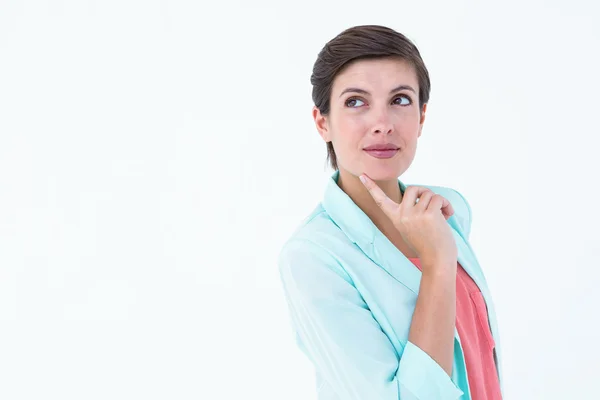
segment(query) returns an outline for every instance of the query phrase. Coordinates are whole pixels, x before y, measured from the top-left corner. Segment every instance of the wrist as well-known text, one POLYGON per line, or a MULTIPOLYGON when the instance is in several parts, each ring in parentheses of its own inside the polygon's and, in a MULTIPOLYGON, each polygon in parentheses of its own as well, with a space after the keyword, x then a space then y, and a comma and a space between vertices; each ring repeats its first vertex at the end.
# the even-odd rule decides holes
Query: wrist
POLYGON ((451 257, 441 258, 437 258, 434 257, 430 258, 420 258, 423 275, 424 274, 431 276, 438 276, 455 275, 457 270, 457 260, 451 257))

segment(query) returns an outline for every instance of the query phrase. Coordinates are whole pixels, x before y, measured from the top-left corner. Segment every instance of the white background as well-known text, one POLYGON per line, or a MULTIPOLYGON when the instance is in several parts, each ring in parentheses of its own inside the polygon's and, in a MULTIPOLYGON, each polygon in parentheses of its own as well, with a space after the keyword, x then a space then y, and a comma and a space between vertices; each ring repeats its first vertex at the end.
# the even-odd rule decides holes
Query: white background
POLYGON ((407 183, 451 186, 465 195, 473 209, 472 242, 495 297, 502 338, 507 399, 598 399, 600 274, 598 156, 599 134, 600 8, 594 1, 427 1, 306 1, 293 3, 270 1, 0 1, 0 397, 4 399, 223 399, 246 398, 315 399, 312 367, 294 344, 276 264, 279 247, 320 199, 330 171, 325 166, 325 147, 312 123, 309 76, 318 51, 330 39, 349 26, 372 23, 386 25, 406 34, 418 45, 431 74, 432 90, 428 115, 415 162, 402 178, 407 183))

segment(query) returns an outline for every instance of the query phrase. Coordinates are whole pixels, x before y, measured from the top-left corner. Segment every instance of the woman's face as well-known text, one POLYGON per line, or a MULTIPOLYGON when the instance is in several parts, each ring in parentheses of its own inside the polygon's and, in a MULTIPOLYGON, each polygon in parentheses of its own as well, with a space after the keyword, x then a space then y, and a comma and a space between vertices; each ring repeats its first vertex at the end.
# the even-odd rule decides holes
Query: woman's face
POLYGON ((425 117, 426 104, 422 112, 419 108, 418 88, 418 79, 412 66, 402 60, 392 58, 359 60, 350 64, 334 79, 330 101, 331 105, 329 116, 323 116, 317 108, 313 107, 313 116, 320 135, 327 142, 331 141, 334 148, 340 173, 348 172, 356 176, 364 172, 373 180, 395 180, 407 170, 414 158, 425 117), (374 147, 390 148, 390 150, 370 150, 374 147))

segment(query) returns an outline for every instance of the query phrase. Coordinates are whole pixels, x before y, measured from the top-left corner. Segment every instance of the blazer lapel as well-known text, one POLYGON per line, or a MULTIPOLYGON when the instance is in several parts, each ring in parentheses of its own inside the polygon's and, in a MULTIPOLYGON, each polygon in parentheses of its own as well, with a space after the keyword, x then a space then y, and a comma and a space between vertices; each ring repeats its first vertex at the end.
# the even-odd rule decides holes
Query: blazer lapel
POLYGON ((405 286, 416 294, 418 294, 422 272, 400 251, 396 247, 384 234, 377 230, 374 238, 374 242, 370 249, 366 249, 369 253, 365 252, 374 262, 389 273, 389 275, 405 286))

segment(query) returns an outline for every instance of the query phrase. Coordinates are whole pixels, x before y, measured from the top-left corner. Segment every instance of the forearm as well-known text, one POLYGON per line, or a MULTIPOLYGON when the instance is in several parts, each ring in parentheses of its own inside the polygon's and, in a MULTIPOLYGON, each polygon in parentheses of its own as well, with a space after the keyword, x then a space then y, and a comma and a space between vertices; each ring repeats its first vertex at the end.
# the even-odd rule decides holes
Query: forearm
POLYGON ((409 340, 424 351, 433 359, 450 375, 452 373, 456 308, 456 262, 449 264, 445 262, 441 265, 437 265, 433 263, 421 265, 423 272, 417 301, 411 324, 409 335, 409 340))

